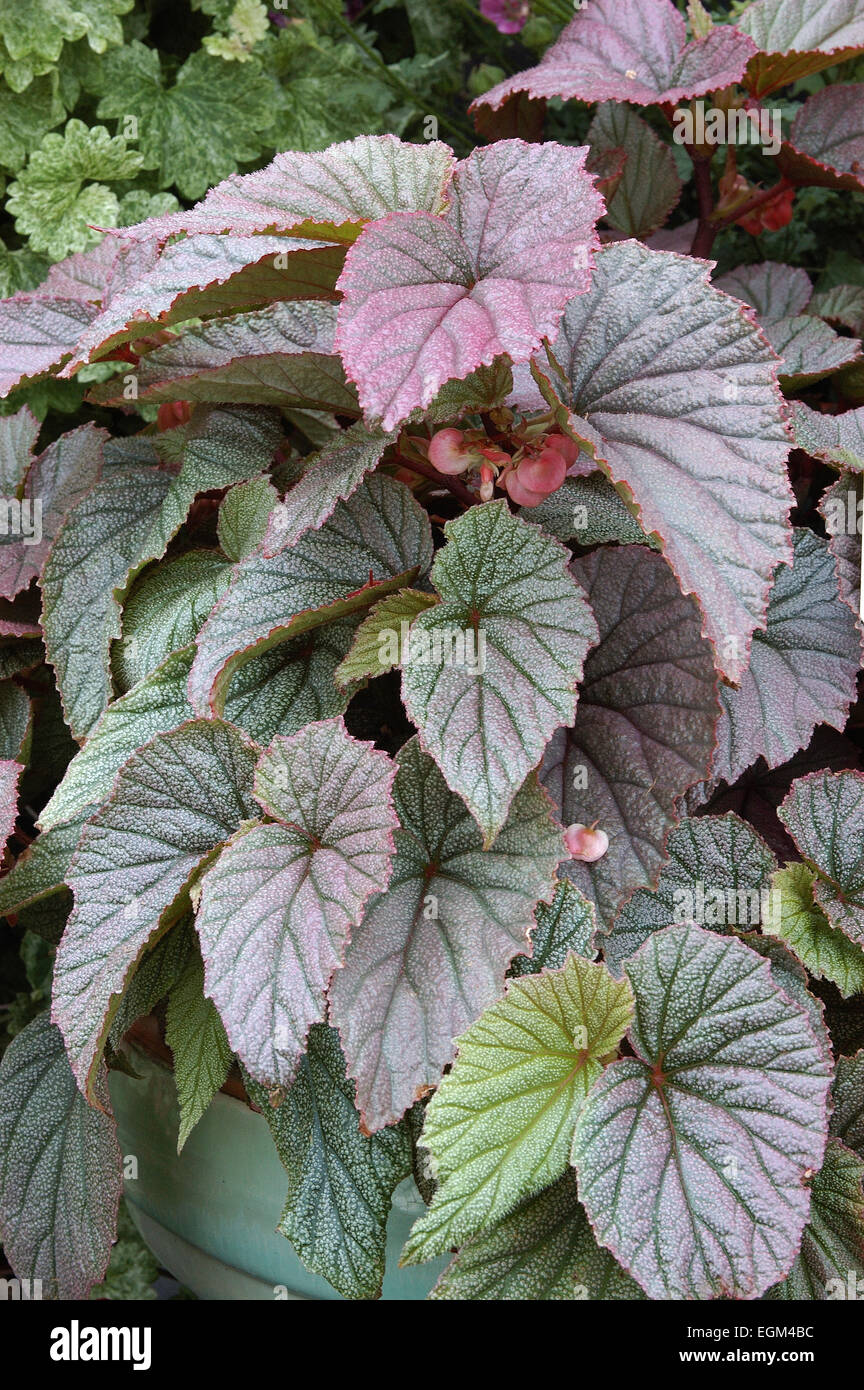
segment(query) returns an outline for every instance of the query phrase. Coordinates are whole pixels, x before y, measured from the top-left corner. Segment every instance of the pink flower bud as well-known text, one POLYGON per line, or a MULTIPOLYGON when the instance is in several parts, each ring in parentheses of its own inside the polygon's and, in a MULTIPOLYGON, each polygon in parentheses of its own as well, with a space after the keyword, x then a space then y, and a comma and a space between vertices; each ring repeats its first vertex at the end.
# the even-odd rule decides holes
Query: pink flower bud
POLYGON ((608 836, 604 831, 593 826, 589 827, 578 822, 567 827, 565 834, 566 845, 573 858, 586 863, 596 862, 606 854, 609 844, 608 836))
POLYGON ((428 454, 429 460, 439 472, 450 475, 462 474, 473 461, 473 453, 465 444, 462 430, 454 428, 446 428, 435 432, 429 443, 428 454))

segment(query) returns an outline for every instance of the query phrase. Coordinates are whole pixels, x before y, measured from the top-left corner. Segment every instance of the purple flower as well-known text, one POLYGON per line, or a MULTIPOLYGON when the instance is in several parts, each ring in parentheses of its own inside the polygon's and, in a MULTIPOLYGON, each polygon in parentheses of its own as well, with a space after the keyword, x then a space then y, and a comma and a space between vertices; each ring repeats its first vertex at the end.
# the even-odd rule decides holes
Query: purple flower
POLYGON ((520 31, 530 17, 531 11, 530 3, 526 0, 480 0, 480 12, 493 23, 501 33, 512 34, 520 31))

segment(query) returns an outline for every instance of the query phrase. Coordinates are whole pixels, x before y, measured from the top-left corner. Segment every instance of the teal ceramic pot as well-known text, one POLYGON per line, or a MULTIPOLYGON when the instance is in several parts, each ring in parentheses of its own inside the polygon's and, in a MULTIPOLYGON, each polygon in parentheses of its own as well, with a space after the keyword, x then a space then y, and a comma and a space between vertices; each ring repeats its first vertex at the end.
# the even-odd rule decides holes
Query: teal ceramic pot
MULTIPOLYGON (((110 1088, 123 1156, 136 1159, 137 1176, 126 1179, 125 1190, 129 1209, 142 1235, 161 1264, 198 1297, 207 1300, 341 1299, 322 1278, 306 1270, 285 1238, 274 1231, 285 1199, 286 1177, 263 1117, 241 1100, 220 1091, 178 1155, 176 1149, 179 1119, 173 1077, 167 1064, 132 1043, 129 1054, 140 1081, 114 1070, 110 1075, 110 1088)), ((397 1188, 387 1228, 387 1263, 382 1295, 385 1300, 424 1300, 447 1261, 399 1270, 398 1257, 414 1219, 425 1209, 412 1179, 397 1188)))

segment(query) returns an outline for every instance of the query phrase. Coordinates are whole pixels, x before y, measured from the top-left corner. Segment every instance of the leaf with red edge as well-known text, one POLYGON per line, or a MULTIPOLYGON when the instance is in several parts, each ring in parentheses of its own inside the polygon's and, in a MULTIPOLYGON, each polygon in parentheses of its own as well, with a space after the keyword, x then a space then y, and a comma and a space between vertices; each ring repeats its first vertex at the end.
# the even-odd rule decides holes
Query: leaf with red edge
POLYGON ((777 161, 780 170, 793 184, 859 191, 864 190, 864 84, 834 84, 812 95, 801 108, 792 126, 788 140, 783 143, 777 161))
POLYGON ((850 609, 857 622, 861 625, 861 541, 859 528, 864 498, 864 484, 861 477, 852 473, 845 473, 823 495, 818 506, 818 511, 825 521, 829 548, 834 560, 840 596, 850 609))
POLYGON ((332 1023, 340 1030, 350 1073, 358 1080, 358 1103, 368 1128, 374 1131, 399 1118, 415 1099, 438 1084, 442 1069, 454 1058, 454 1039, 502 994, 507 967, 513 956, 525 951, 537 899, 550 900, 555 884, 555 869, 564 852, 562 835, 552 818, 549 802, 532 776, 515 796, 508 819, 491 849, 483 850, 482 835, 458 796, 449 791, 436 765, 414 738, 400 750, 393 796, 401 828, 395 833, 396 853, 389 890, 371 901, 347 949, 344 967, 336 973, 330 990, 332 1023))
POLYGON ((40 378, 63 364, 72 354, 79 336, 97 315, 98 311, 95 305, 77 300, 51 298, 34 293, 22 293, 0 302, 0 396, 5 397, 17 386, 40 378))
POLYGON ((15 826, 18 809, 18 782, 23 769, 19 762, 7 759, 0 760, 0 853, 8 840, 15 826))
POLYGON ((32 462, 34 447, 40 431, 40 423, 26 404, 13 415, 0 416, 0 496, 7 499, 19 496, 28 470, 32 462))
POLYGON ((440 218, 428 213, 394 213, 366 226, 348 252, 338 287, 345 295, 339 309, 336 343, 349 378, 356 383, 364 413, 390 430, 416 408, 427 406, 448 380, 465 376, 505 352, 515 361, 527 359, 556 328, 567 298, 588 288, 593 253, 598 245, 594 226, 604 207, 584 166, 588 149, 505 141, 477 150, 457 165, 451 188, 452 204, 440 218))
POLYGON ((766 336, 780 359, 777 376, 785 390, 797 390, 862 360, 861 344, 859 340, 838 335, 829 325, 813 315, 804 314, 796 317, 782 319, 765 327, 766 336))
MULTIPOLYGON (((289 408, 326 410, 349 415, 360 414, 355 391, 345 380, 341 362, 333 353, 334 305, 309 301, 274 303, 263 310, 208 320, 199 327, 188 328, 175 340, 143 356, 135 370, 138 402, 160 402, 178 400, 271 404, 289 408)), ((87 399, 102 404, 123 405, 127 399, 125 377, 116 378, 92 388, 87 399)))
POLYGON ((607 201, 607 220, 611 226, 629 236, 644 237, 663 225, 680 198, 682 184, 670 149, 629 106, 612 101, 599 106, 586 137, 594 159, 604 154, 625 156, 620 176, 610 192, 601 189, 607 201))
POLYGON ((80 336, 71 362, 67 363, 61 375, 72 376, 83 364, 102 357, 123 343, 179 321, 265 306, 273 301, 296 299, 335 299, 335 284, 342 266, 343 250, 322 242, 298 239, 287 242, 276 237, 196 236, 167 247, 153 269, 119 293, 80 336))
POLYGON ((333 973, 342 962, 350 931, 360 922, 368 897, 388 887, 397 821, 390 794, 396 767, 386 754, 349 737, 341 718, 312 723, 290 738, 277 737, 257 763, 254 794, 276 824, 259 824, 237 833, 203 877, 200 908, 196 920, 205 966, 205 992, 215 1001, 232 1046, 252 1076, 259 1081, 289 1086, 294 1078, 311 1025, 326 1018, 325 993, 333 973))
POLYGON ((677 820, 675 801, 692 783, 701 779, 711 760, 718 707, 710 650, 700 634, 698 613, 692 600, 681 595, 663 559, 641 546, 602 547, 572 564, 573 573, 587 593, 600 629, 600 644, 588 655, 573 729, 559 729, 548 746, 541 776, 567 823, 598 824, 610 836, 608 853, 592 865, 571 861, 562 869, 597 906, 607 923, 632 889, 653 884, 665 857, 665 837, 677 820))
POLYGON ((804 314, 812 296, 812 286, 809 276, 802 268, 778 262, 768 261, 754 264, 740 266, 713 281, 715 287, 751 306, 763 326, 773 324, 779 320, 804 314))
POLYGON ((147 946, 187 908, 189 881, 205 859, 257 810, 250 793, 257 750, 233 725, 203 720, 186 722, 168 733, 158 734, 131 757, 118 774, 110 799, 85 825, 67 879, 76 900, 55 960, 52 1019, 59 1025, 79 1087, 90 1100, 106 1036, 127 978, 147 946))
POLYGON ((836 415, 814 411, 804 403, 795 401, 793 424, 796 445, 815 458, 820 459, 835 467, 856 472, 864 472, 864 406, 836 415))
POLYGON ((27 525, 28 536, 7 535, 0 537, 0 596, 10 599, 27 587, 38 576, 66 515, 81 500, 99 480, 103 463, 103 448, 108 434, 103 430, 88 422, 61 436, 31 463, 24 483, 22 521, 29 517, 34 525, 27 525), (35 524, 41 514, 39 526, 35 524))
POLYGON ((812 894, 831 924, 860 945, 864 945, 864 775, 854 771, 818 771, 794 782, 778 813, 803 857, 817 872, 812 894))
POLYGON ((781 87, 853 57, 864 50, 864 19, 859 0, 755 0, 737 20, 739 28, 752 39, 761 51, 750 60, 746 74, 746 84, 755 96, 763 97, 781 87))
POLYGON ((123 231, 123 235, 142 240, 165 239, 176 232, 253 234, 272 233, 314 237, 343 244, 352 243, 365 223, 395 211, 424 211, 435 214, 444 211, 455 158, 448 146, 436 140, 422 145, 406 143, 389 134, 377 136, 360 136, 318 152, 282 151, 267 167, 245 175, 233 175, 215 187, 192 209, 149 220, 123 231))
POLYGON ((580 1196, 597 1237, 654 1299, 757 1298, 790 1271, 811 1208, 806 1172, 820 1169, 825 1145, 831 1065, 815 1035, 808 1011, 777 985, 768 962, 738 940, 688 925, 670 927, 654 934, 624 967, 636 997, 635 1020, 628 1035, 635 1055, 614 1061, 592 1088, 577 1121, 572 1160, 578 1175, 580 1196))
POLYGON ((202 712, 221 709, 232 674, 253 656, 312 628, 372 605, 387 594, 407 586, 430 566, 432 552, 431 531, 427 515, 404 486, 391 478, 375 473, 364 480, 348 500, 339 503, 324 525, 303 535, 294 547, 270 558, 257 553, 236 566, 230 587, 198 634, 198 652, 190 676, 189 693, 192 706, 202 712))
POLYGON ((732 682, 742 677, 753 630, 763 627, 771 577, 777 564, 792 559, 788 513, 793 499, 785 467, 790 442, 772 351, 741 306, 707 283, 708 264, 629 242, 606 247, 598 257, 590 291, 567 304, 561 332, 551 348, 562 375, 538 357, 536 366, 548 385, 599 437, 597 460, 625 498, 636 502, 643 531, 657 533, 683 591, 697 595, 719 671, 732 682))
POLYGON ((673 103, 739 82, 755 49, 753 42, 732 25, 715 26, 705 39, 687 41, 685 21, 671 0, 593 0, 573 18, 537 66, 505 80, 475 100, 471 109, 496 108, 521 91, 535 98, 557 97, 588 102, 619 101, 642 105, 673 103))
POLYGON ((721 716, 717 730, 717 746, 711 768, 711 778, 732 783, 762 755, 770 769, 782 764, 807 745, 817 724, 824 723, 842 732, 857 694, 857 676, 861 661, 861 646, 852 615, 840 595, 833 559, 825 541, 809 530, 796 528, 793 566, 779 567, 769 601, 766 631, 755 633, 748 667, 737 690, 720 685, 721 716))

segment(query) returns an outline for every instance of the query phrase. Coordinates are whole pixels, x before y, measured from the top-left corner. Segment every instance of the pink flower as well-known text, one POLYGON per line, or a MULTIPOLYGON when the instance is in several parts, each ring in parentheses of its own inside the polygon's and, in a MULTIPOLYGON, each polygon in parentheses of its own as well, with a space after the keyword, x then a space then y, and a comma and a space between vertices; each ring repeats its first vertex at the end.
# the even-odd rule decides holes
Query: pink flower
POLYGON ((502 34, 513 34, 519 32, 524 26, 531 14, 531 7, 527 0, 480 0, 480 10, 484 17, 491 21, 502 34))

